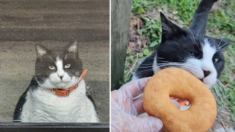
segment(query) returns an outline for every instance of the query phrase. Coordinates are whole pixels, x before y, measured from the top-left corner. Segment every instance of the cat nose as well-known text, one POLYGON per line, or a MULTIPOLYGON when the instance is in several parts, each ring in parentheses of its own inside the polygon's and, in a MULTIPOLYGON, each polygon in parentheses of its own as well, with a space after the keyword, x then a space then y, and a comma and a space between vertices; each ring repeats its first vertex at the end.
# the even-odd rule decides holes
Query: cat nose
POLYGON ((205 70, 203 70, 204 74, 204 77, 206 77, 212 72, 205 70))
POLYGON ((60 76, 59 77, 62 81, 63 76, 60 76))
POLYGON ((62 80, 63 76, 64 76, 64 72, 57 72, 57 76, 62 80))

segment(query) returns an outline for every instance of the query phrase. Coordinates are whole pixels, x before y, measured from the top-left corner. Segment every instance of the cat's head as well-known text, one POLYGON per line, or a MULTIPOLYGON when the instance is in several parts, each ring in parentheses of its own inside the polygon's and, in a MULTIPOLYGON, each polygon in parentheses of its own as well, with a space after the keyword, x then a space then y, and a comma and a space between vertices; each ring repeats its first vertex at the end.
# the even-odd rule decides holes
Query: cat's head
POLYGON ((79 57, 78 52, 78 42, 74 42, 67 45, 62 49, 58 51, 48 49, 45 47, 41 45, 36 45, 35 47, 37 55, 37 57, 35 67, 35 77, 40 86, 44 88, 57 88, 66 89, 74 85, 78 82, 79 78, 82 73, 83 69, 82 63, 79 57))
POLYGON ((229 39, 217 39, 209 37, 199 34, 193 34, 190 30, 186 30, 179 27, 171 22, 161 13, 162 33, 162 40, 161 44, 157 47, 157 63, 159 67, 163 68, 175 66, 184 69, 188 71, 201 80, 205 84, 210 88, 215 84, 223 69, 225 61, 221 50, 231 42, 229 39))

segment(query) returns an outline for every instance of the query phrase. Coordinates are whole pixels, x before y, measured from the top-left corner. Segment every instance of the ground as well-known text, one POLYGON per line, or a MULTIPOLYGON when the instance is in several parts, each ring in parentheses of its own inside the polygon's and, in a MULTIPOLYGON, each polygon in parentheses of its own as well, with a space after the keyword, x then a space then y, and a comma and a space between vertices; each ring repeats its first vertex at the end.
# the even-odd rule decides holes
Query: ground
MULTIPOLYGON (((192 20, 195 11, 200 0, 158 0, 154 1, 150 0, 133 0, 132 11, 132 16, 130 24, 129 42, 128 46, 125 66, 125 70, 123 78, 119 83, 124 83, 128 81, 137 65, 140 60, 147 56, 151 54, 161 41, 161 25, 159 17, 160 10, 172 21, 181 27, 188 28, 192 20)), ((208 24, 207 29, 207 35, 218 38, 230 38, 233 42, 224 50, 224 54, 226 62, 225 64, 225 68, 218 82, 218 86, 217 86, 211 91, 214 93, 217 103, 218 109, 217 124, 222 124, 222 126, 234 126, 235 116, 235 68, 234 70, 235 62, 235 43, 234 45, 235 37, 235 20, 234 22, 235 15, 234 11, 235 7, 235 3, 231 0, 219 0, 213 7, 209 16, 208 24)))
POLYGON ((82 61, 84 69, 88 69, 88 73, 85 77, 89 92, 94 99, 101 122, 109 122, 109 0, 95 0, 91 1, 75 0, 49 0, 32 1, 24 0, 0 0, 0 80, 0 122, 11 122, 15 106, 19 98, 29 84, 34 72, 36 54, 34 44, 41 44, 50 47, 62 47, 70 42, 76 40, 80 43, 79 50, 79 54, 82 61))

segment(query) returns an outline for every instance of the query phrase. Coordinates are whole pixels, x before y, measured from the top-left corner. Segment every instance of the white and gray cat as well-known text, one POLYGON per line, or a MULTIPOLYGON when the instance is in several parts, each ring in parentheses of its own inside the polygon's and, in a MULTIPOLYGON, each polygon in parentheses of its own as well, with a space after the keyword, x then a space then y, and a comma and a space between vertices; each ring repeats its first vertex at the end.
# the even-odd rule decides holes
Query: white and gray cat
POLYGON ((131 79, 134 80, 145 77, 153 76, 157 72, 162 69, 168 67, 178 67, 187 70, 203 82, 208 88, 212 88, 216 82, 220 75, 224 67, 224 58, 221 50, 226 46, 230 44, 232 40, 226 39, 218 39, 206 36, 206 28, 208 16, 210 10, 213 5, 217 0, 202 0, 197 9, 195 13, 193 21, 189 30, 183 29, 178 26, 174 24, 170 21, 161 13, 162 32, 162 40, 160 44, 156 49, 154 53, 140 62, 131 79))
POLYGON ((81 77, 83 69, 82 63, 79 57, 78 50, 78 43, 74 42, 67 45, 62 51, 58 51, 50 50, 45 47, 41 45, 35 45, 37 56, 35 67, 35 74, 30 83, 27 89, 20 98, 15 109, 14 116, 14 121, 23 122, 99 122, 99 121, 92 98, 86 94, 86 88, 85 81, 81 77), (67 90, 72 87, 76 88, 66 96, 60 96, 56 95, 54 89, 60 89, 67 90), (82 80, 79 82, 80 78, 82 80))

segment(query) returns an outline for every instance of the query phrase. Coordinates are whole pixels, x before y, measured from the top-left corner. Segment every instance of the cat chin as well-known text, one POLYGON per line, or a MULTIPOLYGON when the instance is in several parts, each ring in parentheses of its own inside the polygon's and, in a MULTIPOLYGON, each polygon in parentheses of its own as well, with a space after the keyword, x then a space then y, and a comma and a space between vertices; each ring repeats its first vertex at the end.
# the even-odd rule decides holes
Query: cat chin
POLYGON ((200 80, 210 89, 211 89, 216 82, 217 78, 216 79, 217 74, 214 73, 205 78, 201 79, 203 76, 203 71, 201 70, 194 70, 196 71, 192 70, 186 69, 185 70, 189 71, 189 72, 200 80))
POLYGON ((215 75, 211 75, 207 77, 202 79, 198 78, 200 80, 210 89, 214 87, 213 86, 216 82, 217 79, 215 75))
POLYGON ((210 89, 212 89, 214 84, 215 84, 217 79, 215 78, 217 77, 213 77, 211 76, 203 79, 203 83, 210 89))

